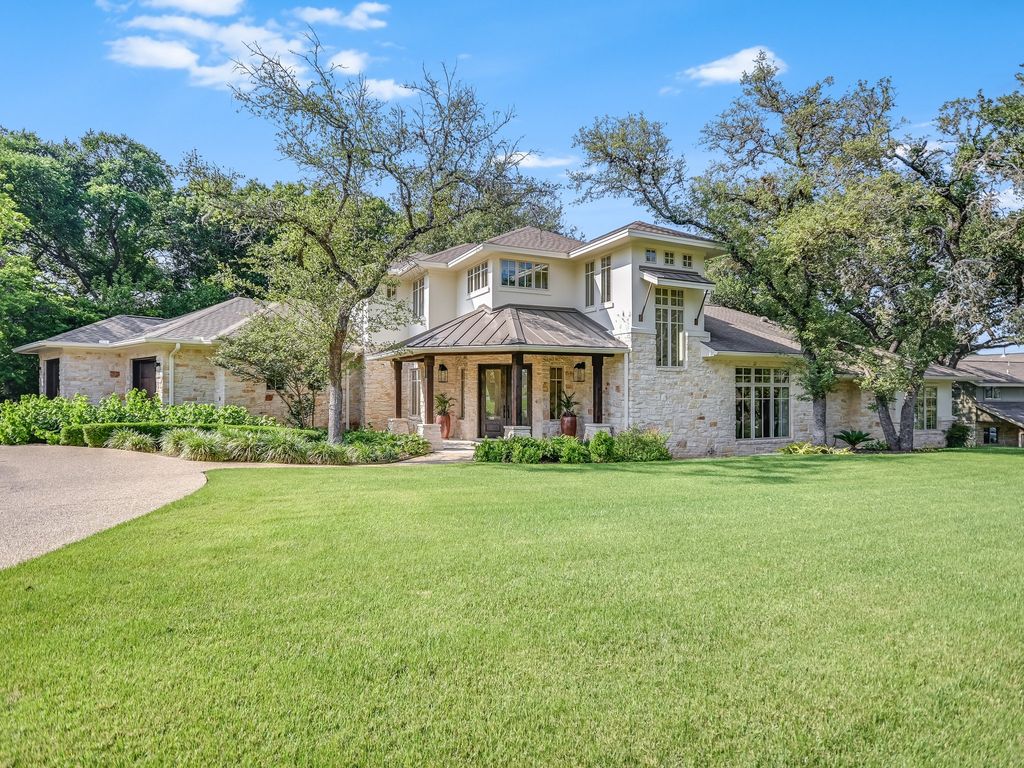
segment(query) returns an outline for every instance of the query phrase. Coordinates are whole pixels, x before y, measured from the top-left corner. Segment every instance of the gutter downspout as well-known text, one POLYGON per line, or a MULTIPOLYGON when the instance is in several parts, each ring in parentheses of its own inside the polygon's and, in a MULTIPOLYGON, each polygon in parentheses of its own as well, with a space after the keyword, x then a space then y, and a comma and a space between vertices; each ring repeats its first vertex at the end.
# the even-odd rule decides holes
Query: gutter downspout
POLYGON ((174 388, 175 356, 180 349, 181 345, 180 343, 176 343, 174 349, 169 353, 168 358, 168 405, 174 405, 174 388))
MULTIPOLYGON (((630 359, 633 348, 629 348, 624 355, 624 425, 627 430, 631 427, 630 418, 630 389, 629 385, 630 379, 630 359)), ((632 334, 630 334, 630 342, 632 342, 632 334)))

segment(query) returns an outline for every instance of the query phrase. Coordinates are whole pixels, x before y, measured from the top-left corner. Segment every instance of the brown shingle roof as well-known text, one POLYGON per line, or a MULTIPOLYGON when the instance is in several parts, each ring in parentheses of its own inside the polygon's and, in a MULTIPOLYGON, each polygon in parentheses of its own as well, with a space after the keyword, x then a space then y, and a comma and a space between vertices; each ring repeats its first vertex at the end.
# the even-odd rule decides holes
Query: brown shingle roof
POLYGON ((682 237, 706 242, 713 245, 720 245, 720 243, 714 239, 681 230, 670 228, 641 221, 638 220, 617 228, 602 235, 591 239, 588 243, 592 243, 619 233, 626 230, 630 230, 677 237, 682 237))
POLYGON ((747 313, 719 306, 710 305, 705 307, 705 330, 710 333, 710 340, 703 343, 708 347, 718 352, 747 352, 761 354, 800 354, 801 350, 799 345, 788 332, 778 325, 764 318, 747 313))
POLYGON ((1004 356, 996 354, 984 355, 971 355, 960 362, 958 370, 982 381, 1019 385, 1024 385, 1024 353, 1012 353, 1004 356))
POLYGON ((514 247, 549 251, 563 253, 567 253, 583 244, 582 241, 573 239, 554 232, 543 230, 530 226, 525 226, 487 240, 486 243, 492 245, 514 247))
POLYGON ((447 264, 478 246, 474 243, 463 243, 433 254, 414 254, 413 258, 424 261, 443 263, 447 264))
POLYGON ((575 309, 517 305, 505 305, 497 308, 482 307, 409 339, 403 346, 408 349, 423 350, 505 347, 518 347, 544 349, 606 349, 612 351, 625 349, 625 344, 612 336, 608 331, 575 309))
POLYGON ((1011 423, 1019 427, 1024 428, 1024 403, 1002 403, 994 404, 989 401, 976 403, 978 409, 998 418, 1011 423))
POLYGON ((148 329, 168 322, 164 318, 129 315, 118 315, 75 329, 70 330, 46 339, 44 343, 52 343, 56 345, 63 343, 75 344, 80 343, 92 344, 103 343, 115 343, 141 334, 148 329))

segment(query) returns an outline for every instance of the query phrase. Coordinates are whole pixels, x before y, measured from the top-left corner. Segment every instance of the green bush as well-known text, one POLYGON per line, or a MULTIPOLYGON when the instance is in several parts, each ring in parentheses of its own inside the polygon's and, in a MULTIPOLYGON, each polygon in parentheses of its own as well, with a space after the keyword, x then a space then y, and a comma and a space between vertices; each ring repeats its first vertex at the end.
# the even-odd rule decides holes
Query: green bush
POLYGON ((180 439, 180 449, 178 455, 183 459, 194 461, 227 461, 230 457, 227 448, 227 438, 219 432, 204 430, 188 430, 188 434, 183 435, 180 439))
POLYGON ((957 448, 968 447, 972 445, 974 441, 974 431, 968 424, 957 422, 951 425, 944 433, 947 448, 957 448))
POLYGON ((474 461, 478 462, 499 463, 504 461, 505 445, 506 441, 498 439, 485 438, 477 444, 474 450, 474 461))
POLYGON ((520 436, 512 439, 511 463, 522 464, 537 464, 541 462, 544 457, 545 452, 542 445, 542 441, 533 438, 520 436))
POLYGON ((667 438, 656 430, 634 427, 618 433, 615 437, 615 455, 617 461, 630 462, 644 462, 670 460, 671 456, 667 446, 667 438))
POLYGON ((87 445, 84 435, 84 427, 80 425, 68 425, 61 428, 60 439, 60 445, 71 446, 78 446, 83 447, 87 445))
POLYGON ((842 430, 832 436, 835 438, 844 441, 851 449, 856 450, 858 446, 871 439, 870 433, 860 430, 842 430))
POLYGON ((561 445, 558 457, 559 462, 565 464, 581 464, 589 462, 590 458, 589 450, 586 444, 579 441, 574 438, 566 437, 561 445))
POLYGON ((265 432, 260 435, 264 448, 264 461, 275 463, 297 464, 306 463, 308 450, 310 442, 298 435, 291 434, 283 430, 265 432))
POLYGON ((105 447, 112 434, 119 430, 129 428, 158 440, 162 437, 163 433, 169 429, 168 425, 162 423, 142 422, 122 422, 120 423, 103 423, 87 424, 82 427, 85 442, 90 447, 105 447))
POLYGON ((353 463, 353 451, 351 446, 330 444, 325 441, 310 443, 307 453, 307 458, 310 463, 322 465, 343 465, 353 463))
POLYGON ((809 442, 793 442, 779 449, 779 453, 790 455, 849 455, 854 452, 849 448, 837 448, 826 445, 816 445, 809 442))
POLYGON ((161 451, 165 454, 171 456, 180 456, 186 441, 195 435, 200 434, 200 430, 193 428, 173 428, 164 432, 160 439, 161 451))
POLYGON ((116 430, 112 433, 106 442, 106 447, 114 449, 153 453, 157 450, 157 439, 150 435, 131 429, 125 428, 116 430))
POLYGON ((261 462, 266 460, 267 450, 267 439, 265 434, 261 432, 244 430, 231 430, 227 428, 221 428, 217 430, 225 439, 225 448, 231 460, 241 462, 261 462))
POLYGON ((860 446, 862 451, 881 452, 889 451, 889 446, 886 441, 874 439, 876 440, 870 440, 865 442, 860 446))
POLYGON ((26 395, 16 401, 7 401, 0 403, 0 444, 12 445, 39 442, 58 443, 60 433, 64 426, 81 425, 95 420, 96 410, 84 396, 79 395, 73 398, 48 398, 38 395, 26 395))
POLYGON ((609 433, 603 432, 598 432, 589 442, 589 446, 591 461, 598 463, 607 463, 616 461, 615 440, 609 433))

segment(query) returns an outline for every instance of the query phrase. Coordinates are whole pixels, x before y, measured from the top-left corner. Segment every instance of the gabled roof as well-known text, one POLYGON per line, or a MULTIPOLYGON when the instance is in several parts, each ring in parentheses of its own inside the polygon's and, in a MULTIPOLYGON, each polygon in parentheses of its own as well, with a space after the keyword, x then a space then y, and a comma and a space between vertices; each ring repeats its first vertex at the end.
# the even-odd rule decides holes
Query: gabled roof
POLYGON ((460 351, 498 349, 503 350, 564 351, 613 352, 623 351, 627 346, 611 335, 607 330, 575 309, 520 305, 504 305, 493 309, 484 306, 407 340, 402 349, 387 356, 401 356, 411 351, 429 352, 443 350, 456 353, 460 351))
POLYGON ((982 355, 978 354, 969 356, 963 359, 958 366, 961 371, 967 373, 980 382, 996 384, 1004 384, 1024 386, 1024 353, 1012 353, 1004 355, 994 354, 982 355))
POLYGON ((989 401, 985 401, 976 403, 977 408, 995 417, 1011 423, 1021 428, 1024 428, 1024 403, 1002 403, 994 404, 989 401))
POLYGON ((780 326, 765 318, 736 310, 714 305, 707 305, 704 311, 704 326, 711 338, 703 344, 716 352, 797 355, 801 354, 801 348, 791 335, 780 326))
POLYGON ((632 232, 683 238, 705 242, 711 245, 722 245, 714 239, 684 231, 637 220, 617 228, 600 236, 591 239, 587 245, 611 237, 627 231, 632 232))
POLYGON ((479 246, 474 243, 463 243, 433 254, 414 254, 412 258, 418 260, 442 263, 446 264, 473 249, 479 246))
POLYGON ((500 246, 566 253, 583 244, 583 242, 557 233, 530 226, 524 226, 485 241, 486 244, 500 246))
POLYGON ((124 346, 149 342, 182 342, 205 343, 230 333, 243 324, 263 307, 262 303, 249 298, 236 297, 209 307, 171 319, 120 315, 45 339, 17 347, 16 352, 29 353, 48 347, 75 346, 124 346))

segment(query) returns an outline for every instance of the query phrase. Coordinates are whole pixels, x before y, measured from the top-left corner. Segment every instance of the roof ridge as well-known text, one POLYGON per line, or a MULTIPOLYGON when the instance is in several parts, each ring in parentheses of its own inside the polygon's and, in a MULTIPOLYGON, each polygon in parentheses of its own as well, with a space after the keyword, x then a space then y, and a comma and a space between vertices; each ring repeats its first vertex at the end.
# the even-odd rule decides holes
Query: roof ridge
MULTIPOLYGON (((159 330, 162 334, 182 325, 189 321, 205 316, 214 310, 228 304, 236 301, 244 297, 235 296, 204 308, 169 319, 159 330)), ((155 329, 148 329, 149 330, 157 331, 155 329)))

